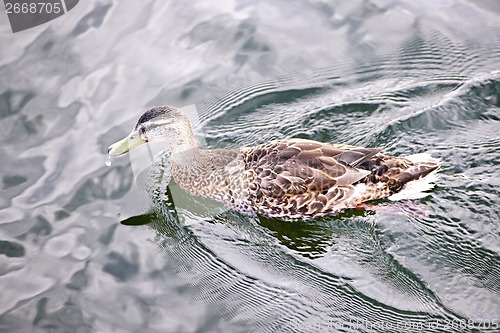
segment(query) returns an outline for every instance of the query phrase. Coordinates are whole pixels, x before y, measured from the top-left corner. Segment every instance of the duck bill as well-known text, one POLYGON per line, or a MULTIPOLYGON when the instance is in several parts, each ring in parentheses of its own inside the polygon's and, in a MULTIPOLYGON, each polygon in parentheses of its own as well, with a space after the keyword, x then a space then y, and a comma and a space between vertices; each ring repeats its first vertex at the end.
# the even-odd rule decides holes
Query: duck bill
POLYGON ((114 155, 116 156, 125 154, 145 143, 147 143, 140 136, 137 132, 132 132, 130 135, 119 141, 109 146, 108 151, 109 155, 114 155))

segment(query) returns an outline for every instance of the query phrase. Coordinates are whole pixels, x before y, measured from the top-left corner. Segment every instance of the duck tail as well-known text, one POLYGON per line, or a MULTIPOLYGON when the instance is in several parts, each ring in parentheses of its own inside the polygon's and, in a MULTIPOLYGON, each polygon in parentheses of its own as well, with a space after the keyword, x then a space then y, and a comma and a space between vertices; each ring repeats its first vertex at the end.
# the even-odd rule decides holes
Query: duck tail
POLYGON ((440 160, 431 156, 430 154, 426 153, 420 153, 411 155, 405 157, 405 159, 409 160, 415 164, 431 164, 435 166, 440 164, 440 160))
POLYGON ((429 195, 428 191, 434 188, 437 177, 437 172, 440 168, 440 160, 433 157, 425 153, 409 155, 404 158, 413 163, 406 171, 401 173, 398 177, 400 181, 404 183, 402 190, 390 196, 389 199, 395 201, 409 199, 419 199, 429 195))

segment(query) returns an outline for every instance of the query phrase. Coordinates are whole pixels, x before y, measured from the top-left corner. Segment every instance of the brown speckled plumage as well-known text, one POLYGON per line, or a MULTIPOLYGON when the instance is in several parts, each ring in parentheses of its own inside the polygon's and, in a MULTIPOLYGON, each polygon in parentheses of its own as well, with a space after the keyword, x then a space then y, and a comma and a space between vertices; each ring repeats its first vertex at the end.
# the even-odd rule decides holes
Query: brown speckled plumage
MULTIPOLYGON (((255 147, 248 147, 232 150, 217 150, 199 149, 192 139, 178 139, 184 144, 182 150, 175 146, 176 138, 164 137, 165 141, 169 142, 174 154, 171 160, 171 170, 173 179, 185 190, 195 195, 214 199, 223 202, 238 211, 248 214, 259 214, 285 220, 304 220, 334 214, 370 200, 385 198, 401 190, 406 183, 424 177, 440 167, 433 161, 414 163, 407 159, 388 156, 380 153, 381 149, 339 145, 301 139, 288 139, 272 141, 255 147)), ((179 112, 162 112, 158 108, 154 108, 154 117, 144 116, 140 118, 153 122, 159 117, 185 117, 179 112)), ((168 132, 192 137, 192 129, 187 127, 168 132)), ((136 128, 144 125, 139 122, 136 128)))

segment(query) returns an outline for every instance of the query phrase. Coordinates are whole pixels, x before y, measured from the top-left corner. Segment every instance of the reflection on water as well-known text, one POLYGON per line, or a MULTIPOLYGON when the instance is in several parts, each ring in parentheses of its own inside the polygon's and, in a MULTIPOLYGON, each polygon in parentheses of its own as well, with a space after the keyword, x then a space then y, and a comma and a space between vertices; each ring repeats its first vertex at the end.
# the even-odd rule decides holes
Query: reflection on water
POLYGON ((366 2, 234 2, 188 5, 181 2, 114 3, 109 1, 79 3, 71 13, 40 27, 16 35, 2 22, 0 44, 0 191, 0 332, 92 332, 387 331, 422 331, 471 331, 479 328, 497 332, 493 320, 500 320, 500 238, 498 200, 500 93, 500 9, 495 1, 461 2, 370 1, 366 2), (348 211, 339 216, 303 223, 242 216, 203 200, 183 196, 177 187, 165 187, 163 170, 157 166, 146 193, 137 185, 128 158, 105 159, 107 145, 126 135, 144 108, 158 104, 187 105, 195 103, 200 113, 199 125, 209 146, 224 147, 258 144, 275 138, 294 137, 384 148, 388 154, 401 155, 428 152, 444 161, 441 177, 431 196, 415 201, 407 213, 348 211), (203 212, 220 208, 216 215, 203 212))

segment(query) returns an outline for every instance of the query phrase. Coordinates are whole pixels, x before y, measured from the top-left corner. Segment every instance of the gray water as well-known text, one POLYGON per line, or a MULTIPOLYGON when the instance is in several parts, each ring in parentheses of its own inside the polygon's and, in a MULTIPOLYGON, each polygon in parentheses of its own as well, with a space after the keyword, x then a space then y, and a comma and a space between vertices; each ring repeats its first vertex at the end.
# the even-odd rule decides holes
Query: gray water
MULTIPOLYGON (((0 24, 0 332, 343 332, 500 331, 500 229, 499 225, 500 117, 500 4, 496 1, 227 1, 197 3, 137 1, 121 2, 101 0, 80 2, 71 12, 47 24, 13 35, 5 19, 0 24), (136 181, 129 157, 117 158, 107 167, 106 147, 126 135, 145 108, 165 104, 180 106, 195 105, 198 115, 197 127, 209 147, 249 146, 288 136, 381 148, 390 155, 404 155, 426 152, 442 160, 441 176, 430 196, 412 203, 420 213, 350 211, 337 216, 304 223, 241 216, 229 211, 213 216, 173 204, 171 191, 161 181, 145 191, 136 181)), ((382 201, 375 204, 384 208, 392 204, 382 201)))

